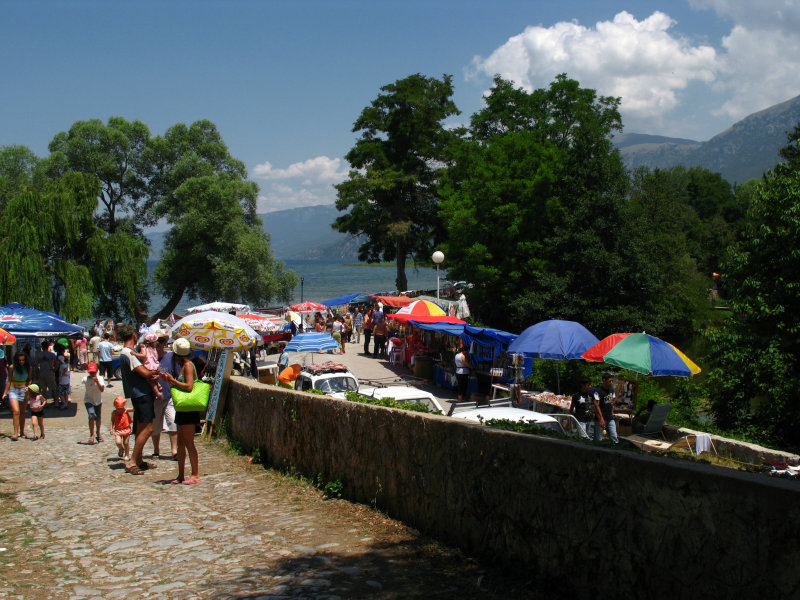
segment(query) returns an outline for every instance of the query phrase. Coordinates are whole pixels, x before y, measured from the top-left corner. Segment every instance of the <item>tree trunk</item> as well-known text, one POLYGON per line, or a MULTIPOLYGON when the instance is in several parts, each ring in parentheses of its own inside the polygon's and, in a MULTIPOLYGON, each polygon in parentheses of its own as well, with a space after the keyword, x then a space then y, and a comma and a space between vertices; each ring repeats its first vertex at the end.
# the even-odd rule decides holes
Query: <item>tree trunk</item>
POLYGON ((136 317, 139 322, 147 322, 151 323, 158 319, 166 319, 173 311, 184 295, 185 287, 181 287, 173 293, 164 307, 151 317, 137 304, 135 306, 136 317))
POLYGON ((407 291, 408 287, 407 279, 405 271, 406 255, 404 244, 401 242, 397 242, 396 247, 396 266, 397 272, 396 281, 397 291, 402 292, 407 291))

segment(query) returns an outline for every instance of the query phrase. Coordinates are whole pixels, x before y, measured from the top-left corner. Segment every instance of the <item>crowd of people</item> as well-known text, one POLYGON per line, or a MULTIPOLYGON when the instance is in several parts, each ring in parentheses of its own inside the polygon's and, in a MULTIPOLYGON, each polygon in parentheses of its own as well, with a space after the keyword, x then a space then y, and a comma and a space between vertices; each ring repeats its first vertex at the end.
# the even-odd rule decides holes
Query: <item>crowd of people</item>
POLYGON ((387 359, 387 342, 389 334, 387 316, 383 309, 383 304, 379 302, 365 307, 357 306, 346 306, 341 312, 335 313, 330 310, 325 314, 318 312, 305 318, 298 329, 292 331, 293 334, 305 331, 312 331, 330 334, 339 345, 338 352, 346 353, 347 344, 360 344, 363 335, 363 354, 373 357, 387 359))
POLYGON ((193 358, 188 340, 179 337, 168 351, 166 334, 147 333, 141 341, 133 328, 98 321, 84 337, 73 340, 42 340, 38 351, 34 353, 29 345, 17 350, 10 361, 6 359, 6 348, 0 348, 0 388, 12 414, 13 430, 9 437, 12 441, 45 439, 45 409, 67 410, 73 405, 71 379, 72 372, 86 372, 81 380, 89 434, 87 445, 103 443, 102 393, 112 387, 114 355, 118 353, 123 394, 115 398, 108 431, 113 436, 119 457, 124 460, 125 471, 135 476, 157 467, 157 463, 144 460, 144 450, 149 440, 152 444, 152 459, 161 459, 161 438, 164 433, 169 439, 171 459, 177 461, 177 475, 171 483, 193 484, 200 482, 199 459, 194 438, 204 416, 201 411, 176 412, 171 393, 173 387, 190 393, 196 380, 202 377, 206 362, 200 357, 193 358), (31 436, 25 429, 29 411, 31 436), (187 477, 185 466, 187 456, 191 471, 187 477))

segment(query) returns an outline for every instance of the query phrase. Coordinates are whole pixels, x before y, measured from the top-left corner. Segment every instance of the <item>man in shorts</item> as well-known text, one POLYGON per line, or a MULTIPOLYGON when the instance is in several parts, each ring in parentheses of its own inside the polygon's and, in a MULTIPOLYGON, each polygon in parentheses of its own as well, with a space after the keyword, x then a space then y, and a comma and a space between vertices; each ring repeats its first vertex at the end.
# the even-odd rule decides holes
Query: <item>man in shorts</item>
POLYGON ((137 341, 137 333, 131 328, 124 328, 122 335, 123 349, 120 358, 120 365, 122 376, 124 395, 130 399, 134 410, 134 421, 136 425, 134 448, 129 461, 125 466, 125 470, 130 474, 139 475, 149 468, 155 468, 157 464, 144 462, 142 454, 145 444, 151 437, 153 429, 155 396, 151 382, 158 379, 158 371, 152 371, 146 368, 138 358, 132 353, 137 341))

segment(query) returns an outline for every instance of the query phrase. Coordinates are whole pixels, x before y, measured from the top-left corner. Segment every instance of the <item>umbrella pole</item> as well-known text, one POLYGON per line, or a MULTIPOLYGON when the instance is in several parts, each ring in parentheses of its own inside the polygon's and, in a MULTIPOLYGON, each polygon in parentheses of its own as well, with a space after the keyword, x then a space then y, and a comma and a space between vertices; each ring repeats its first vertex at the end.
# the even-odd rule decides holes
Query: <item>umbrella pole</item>
POLYGON ((557 367, 557 392, 560 396, 560 363, 558 362, 556 363, 557 367))

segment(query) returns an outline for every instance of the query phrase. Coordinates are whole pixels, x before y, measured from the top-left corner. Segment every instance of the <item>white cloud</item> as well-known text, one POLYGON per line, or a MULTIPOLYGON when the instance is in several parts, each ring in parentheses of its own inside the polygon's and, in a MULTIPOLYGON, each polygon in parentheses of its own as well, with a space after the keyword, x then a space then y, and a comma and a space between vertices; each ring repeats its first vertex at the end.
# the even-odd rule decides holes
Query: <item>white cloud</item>
POLYGON ((277 169, 268 161, 256 166, 253 171, 255 177, 265 179, 292 179, 305 177, 309 181, 319 182, 324 181, 338 183, 347 177, 347 169, 342 167, 343 161, 339 158, 331 158, 324 156, 319 156, 302 162, 294 163, 283 169, 277 169))
POLYGON ((681 104, 681 93, 692 81, 713 82, 719 67, 719 58, 714 48, 706 45, 694 45, 688 40, 669 31, 675 23, 668 15, 659 11, 640 21, 624 10, 617 14, 612 21, 600 21, 592 29, 573 22, 560 22, 550 27, 531 26, 509 40, 486 58, 476 57, 473 61, 474 72, 492 76, 497 73, 529 90, 547 86, 558 73, 565 72, 584 86, 596 89, 603 95, 622 97, 621 111, 626 125, 649 124, 662 118, 681 104))
POLYGON ((720 76, 714 86, 715 90, 724 93, 726 100, 713 112, 736 121, 753 112, 792 98, 800 93, 800 3, 796 0, 771 0, 767 2, 754 2, 746 0, 692 0, 692 6, 701 9, 710 9, 722 16, 730 18, 736 23, 730 33, 721 40, 725 52, 721 54, 720 76))
POLYGON ((253 170, 253 176, 264 181, 258 200, 258 212, 262 213, 305 206, 335 203, 336 195, 333 185, 345 181, 348 172, 342 159, 321 156, 292 164, 285 168, 276 168, 268 161, 257 165, 253 170))

